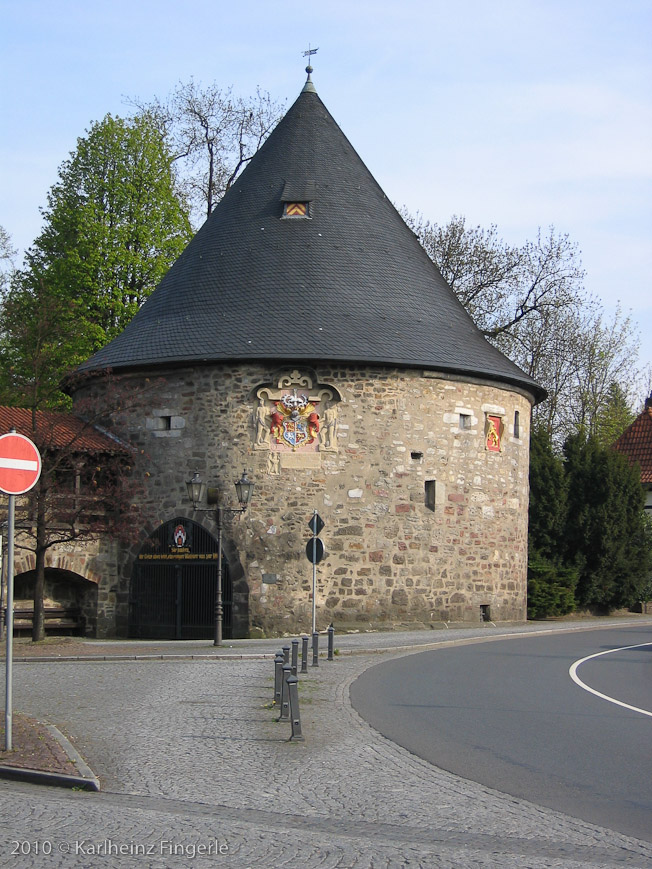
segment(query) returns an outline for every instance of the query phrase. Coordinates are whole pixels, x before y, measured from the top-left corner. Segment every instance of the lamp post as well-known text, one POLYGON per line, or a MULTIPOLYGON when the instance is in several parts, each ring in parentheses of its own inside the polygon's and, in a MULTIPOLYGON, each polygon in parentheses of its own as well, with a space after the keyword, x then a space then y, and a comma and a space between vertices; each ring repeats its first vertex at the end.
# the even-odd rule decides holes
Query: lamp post
POLYGON ((194 511, 215 513, 217 529, 218 551, 218 567, 217 588, 215 602, 214 637, 214 646, 222 646, 223 596, 222 541, 223 519, 224 514, 240 514, 245 512, 250 502, 255 484, 247 478, 246 471, 243 471, 242 477, 235 483, 236 493, 240 504, 240 508, 224 507, 219 504, 219 493, 217 489, 211 488, 207 489, 196 470, 192 478, 187 483, 188 498, 192 501, 194 511), (214 509, 205 509, 198 506, 204 499, 207 492, 207 503, 217 504, 214 509))

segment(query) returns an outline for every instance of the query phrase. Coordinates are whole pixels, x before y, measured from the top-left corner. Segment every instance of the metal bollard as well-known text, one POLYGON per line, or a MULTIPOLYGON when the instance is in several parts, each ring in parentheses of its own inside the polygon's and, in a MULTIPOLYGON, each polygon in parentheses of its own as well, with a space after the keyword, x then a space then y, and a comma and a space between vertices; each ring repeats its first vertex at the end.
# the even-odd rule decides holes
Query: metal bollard
POLYGON ((282 681, 283 675, 282 671, 283 663, 283 653, 279 651, 275 654, 274 662, 275 668, 274 691, 274 705, 280 705, 281 701, 282 685, 282 681))
POLYGON ((289 720, 290 716, 289 701, 289 691, 287 681, 288 677, 291 676, 291 664, 285 664, 282 669, 283 671, 280 713, 278 721, 289 720))
POLYGON ((319 636, 317 632, 312 633, 312 667, 318 667, 319 665, 318 657, 319 649, 319 636))
POLYGON ((296 675, 290 675, 287 679, 287 683, 290 701, 291 731, 291 735, 288 741, 304 741, 304 737, 302 736, 300 715, 298 689, 298 679, 296 675))
POLYGON ((334 661, 334 627, 332 623, 331 623, 328 629, 328 652, 327 661, 334 661))
POLYGON ((290 645, 286 645, 282 647, 282 651, 284 658, 284 663, 287 664, 290 662, 290 645))
POLYGON ((307 673, 308 659, 308 652, 309 636, 302 636, 302 656, 301 673, 307 673))
POLYGON ((298 654, 299 640, 294 638, 291 642, 292 646, 291 653, 291 661, 292 675, 295 676, 297 675, 298 665, 298 654))

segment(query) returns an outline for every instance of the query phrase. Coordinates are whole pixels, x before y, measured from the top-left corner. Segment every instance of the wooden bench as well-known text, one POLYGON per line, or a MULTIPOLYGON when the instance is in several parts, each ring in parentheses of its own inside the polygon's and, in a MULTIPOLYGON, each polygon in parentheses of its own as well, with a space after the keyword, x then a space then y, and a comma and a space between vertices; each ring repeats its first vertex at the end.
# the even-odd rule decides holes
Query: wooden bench
MULTIPOLYGON (((51 605, 46 604, 44 608, 44 628, 46 632, 77 633, 83 633, 84 621, 78 607, 51 605)), ((14 605, 14 635, 32 631, 34 612, 33 605, 27 606, 22 601, 14 605)))

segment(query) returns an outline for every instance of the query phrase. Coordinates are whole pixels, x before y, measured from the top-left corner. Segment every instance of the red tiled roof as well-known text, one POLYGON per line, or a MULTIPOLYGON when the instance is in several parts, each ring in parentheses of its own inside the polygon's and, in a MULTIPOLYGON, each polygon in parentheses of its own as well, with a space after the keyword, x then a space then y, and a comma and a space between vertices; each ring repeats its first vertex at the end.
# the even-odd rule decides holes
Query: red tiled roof
POLYGON ((76 452, 87 453, 128 453, 128 447, 117 438, 111 436, 73 414, 48 411, 35 411, 35 427, 34 429, 31 409, 25 408, 0 406, 0 434, 8 433, 12 428, 33 440, 40 449, 57 449, 70 448, 76 452))
POLYGON ((641 469, 641 483, 652 483, 652 406, 648 406, 614 444, 614 449, 627 456, 632 463, 638 462, 641 469))

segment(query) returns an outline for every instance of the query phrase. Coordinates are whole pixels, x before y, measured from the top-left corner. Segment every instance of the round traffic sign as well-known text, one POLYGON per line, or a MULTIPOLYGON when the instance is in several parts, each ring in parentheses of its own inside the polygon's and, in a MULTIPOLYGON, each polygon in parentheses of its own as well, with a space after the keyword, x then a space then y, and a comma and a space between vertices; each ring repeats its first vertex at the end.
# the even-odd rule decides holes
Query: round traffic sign
POLYGON ((18 495, 26 493, 35 485, 39 478, 41 471, 41 456, 35 444, 28 438, 23 435, 13 432, 0 436, 0 491, 9 495, 18 495))
POLYGON ((309 561, 314 564, 318 564, 322 559, 324 555, 324 546, 322 541, 319 537, 314 537, 306 543, 306 555, 309 561))

